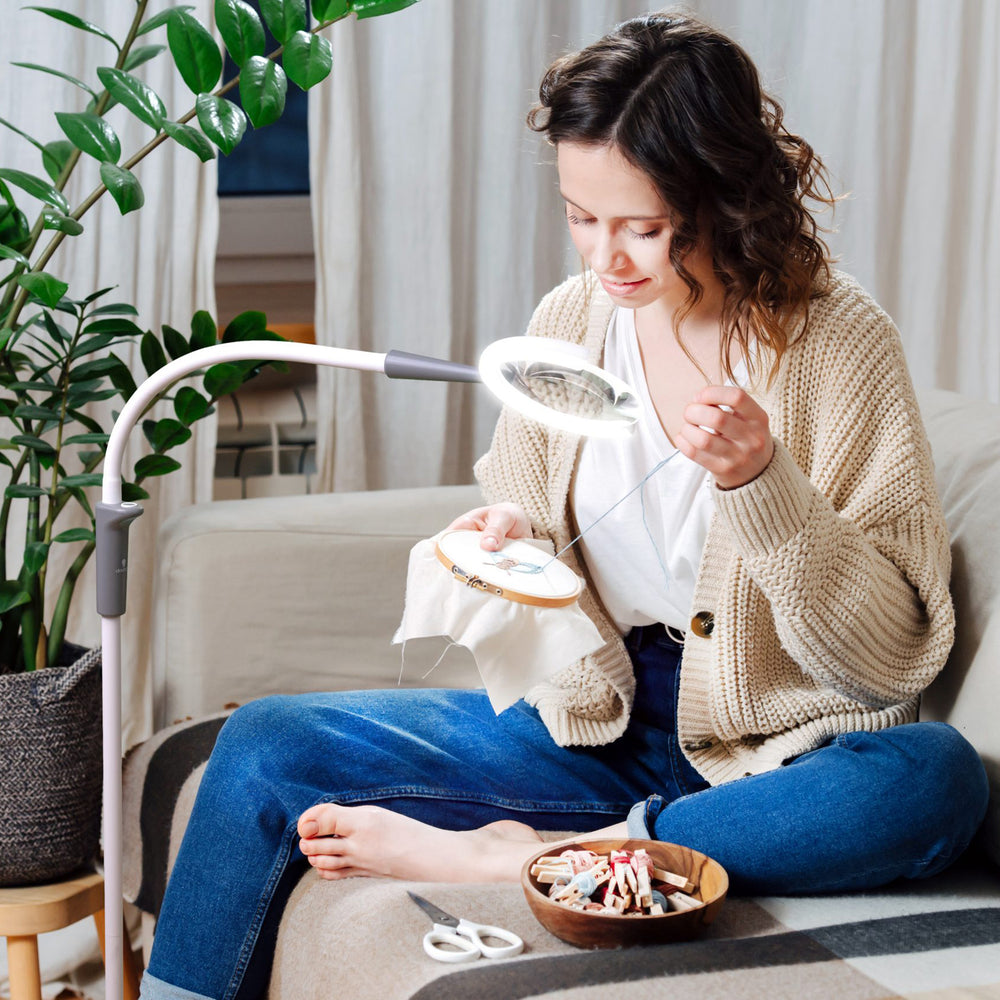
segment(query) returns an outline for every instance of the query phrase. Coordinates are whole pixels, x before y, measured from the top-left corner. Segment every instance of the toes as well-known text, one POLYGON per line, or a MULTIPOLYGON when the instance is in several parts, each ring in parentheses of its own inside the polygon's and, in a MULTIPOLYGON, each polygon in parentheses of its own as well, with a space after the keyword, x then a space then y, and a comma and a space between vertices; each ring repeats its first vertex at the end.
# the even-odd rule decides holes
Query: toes
POLYGON ((343 839, 338 837, 314 837, 301 839, 299 843, 299 849, 305 856, 325 854, 341 854, 344 849, 343 839))
POLYGON ((343 808, 332 803, 324 803, 309 808, 303 812, 299 818, 297 826, 299 835, 304 838, 331 837, 339 834, 338 825, 343 813, 343 808))

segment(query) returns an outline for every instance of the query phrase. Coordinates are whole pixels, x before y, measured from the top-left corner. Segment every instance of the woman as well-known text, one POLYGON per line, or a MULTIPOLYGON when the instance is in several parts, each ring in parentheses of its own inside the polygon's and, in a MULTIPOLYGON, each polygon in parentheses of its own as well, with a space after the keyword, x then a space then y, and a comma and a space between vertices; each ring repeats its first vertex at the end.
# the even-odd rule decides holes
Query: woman
POLYGON ((851 279, 833 272, 805 199, 823 200, 823 168, 804 141, 788 133, 748 57, 730 40, 687 17, 653 15, 628 22, 591 47, 554 63, 528 121, 554 144, 570 232, 588 268, 541 301, 528 332, 585 343, 592 357, 637 387, 645 407, 639 432, 627 443, 580 442, 505 412, 476 474, 490 503, 453 522, 483 530, 485 548, 534 534, 562 547, 664 458, 680 453, 563 557, 588 580, 581 604, 607 643, 496 717, 483 691, 387 691, 265 699, 235 712, 219 735, 165 899, 142 995, 148 999, 263 996, 280 910, 306 859, 326 878, 376 874, 419 879, 516 879, 541 829, 612 830, 688 844, 720 860, 735 891, 781 893, 869 888, 899 877, 921 878, 943 869, 967 846, 986 808, 986 779, 975 751, 949 726, 915 722, 919 694, 944 664, 952 639, 948 543, 927 447, 896 332, 883 312, 851 279), (186 933, 211 918, 213 935, 186 933))

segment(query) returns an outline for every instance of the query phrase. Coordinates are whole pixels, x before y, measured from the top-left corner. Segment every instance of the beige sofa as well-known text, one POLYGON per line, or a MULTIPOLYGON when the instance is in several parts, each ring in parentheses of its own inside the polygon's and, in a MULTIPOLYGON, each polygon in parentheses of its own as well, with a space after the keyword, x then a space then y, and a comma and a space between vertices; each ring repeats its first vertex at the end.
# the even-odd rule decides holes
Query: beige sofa
MULTIPOLYGON (((730 899, 704 940, 622 953, 582 953, 556 940, 533 920, 518 886, 424 886, 419 890, 450 912, 514 928, 528 943, 523 956, 500 963, 443 966, 425 957, 419 945, 426 918, 406 899, 405 884, 375 879, 326 884, 307 871, 293 894, 282 924, 271 988, 275 1000, 345 997, 525 997, 556 993, 564 1000, 594 998, 614 984, 633 983, 633 996, 757 996, 930 997, 1000 996, 1000 529, 1000 407, 935 390, 920 395, 953 544, 958 636, 949 665, 924 698, 922 717, 949 720, 977 746, 989 772, 993 799, 978 844, 967 860, 938 878, 848 897, 730 899)), ((478 501, 476 487, 441 488, 221 502, 189 508, 164 526, 159 540, 154 652, 155 737, 131 753, 126 770, 126 895, 154 915, 211 743, 227 709, 268 693, 419 684, 475 686, 479 677, 468 653, 454 648, 424 681, 444 644, 430 639, 407 645, 405 662, 390 640, 401 614, 408 549, 478 501)))

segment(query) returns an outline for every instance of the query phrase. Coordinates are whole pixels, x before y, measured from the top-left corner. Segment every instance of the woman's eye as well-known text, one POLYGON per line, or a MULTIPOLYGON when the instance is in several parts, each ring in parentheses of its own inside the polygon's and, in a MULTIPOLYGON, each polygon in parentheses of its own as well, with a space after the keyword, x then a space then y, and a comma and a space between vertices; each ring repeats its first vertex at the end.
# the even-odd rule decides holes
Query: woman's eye
POLYGON ((571 212, 567 212, 567 221, 573 225, 583 225, 590 224, 594 220, 589 218, 586 219, 582 218, 571 212))
POLYGON ((639 239, 652 239, 659 235, 661 231, 658 227, 646 232, 639 232, 630 229, 629 231, 634 238, 639 239))

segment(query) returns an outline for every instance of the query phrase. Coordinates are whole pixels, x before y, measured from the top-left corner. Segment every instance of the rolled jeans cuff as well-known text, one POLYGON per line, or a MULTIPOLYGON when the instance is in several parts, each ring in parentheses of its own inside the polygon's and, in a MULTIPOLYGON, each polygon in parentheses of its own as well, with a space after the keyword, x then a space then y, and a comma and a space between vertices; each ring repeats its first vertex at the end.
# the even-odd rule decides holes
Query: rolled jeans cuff
POLYGON ((637 803, 630 809, 627 819, 627 833, 630 838, 643 839, 655 839, 655 820, 667 804, 662 796, 654 794, 644 800, 637 803))
POLYGON ((170 984, 156 978, 145 971, 140 982, 140 1000, 214 1000, 202 994, 190 991, 170 984))

